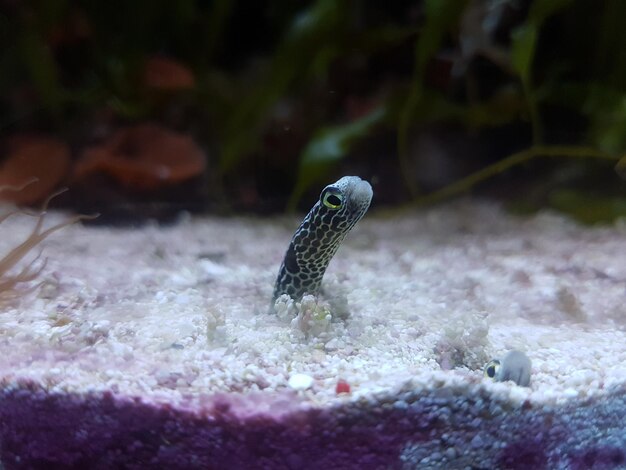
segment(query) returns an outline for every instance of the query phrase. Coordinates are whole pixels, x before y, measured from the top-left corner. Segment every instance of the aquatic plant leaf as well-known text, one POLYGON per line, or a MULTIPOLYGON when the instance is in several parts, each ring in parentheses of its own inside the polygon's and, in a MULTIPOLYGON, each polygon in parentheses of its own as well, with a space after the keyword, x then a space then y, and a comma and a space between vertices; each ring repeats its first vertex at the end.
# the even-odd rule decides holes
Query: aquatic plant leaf
POLYGON ((512 35, 512 40, 511 59, 513 66, 521 78, 523 82, 528 83, 530 79, 531 68, 536 46, 538 33, 535 25, 531 24, 527 24, 514 31, 512 35))
MULTIPOLYGON (((626 79, 626 56, 623 52, 626 48, 626 31, 623 26, 622 18, 626 18, 626 2, 619 0, 610 0, 597 5, 593 3, 589 7, 594 10, 602 6, 601 19, 597 30, 599 34, 592 41, 594 45, 593 61, 594 75, 599 78, 602 83, 623 90, 626 79)), ((582 15, 583 21, 588 19, 582 15)))
POLYGON ((532 68, 539 35, 542 26, 546 19, 568 5, 572 0, 536 0, 532 5, 526 22, 512 33, 511 60, 513 67, 519 74, 527 101, 531 124, 534 144, 539 144, 542 140, 542 129, 538 107, 537 97, 532 85, 532 68))
POLYGON ((523 164, 540 157, 554 157, 570 159, 592 159, 600 161, 617 161, 617 157, 595 148, 578 146, 534 146, 527 149, 514 153, 463 178, 451 184, 415 200, 412 206, 422 206, 432 204, 462 193, 468 190, 477 184, 503 172, 515 166, 523 164))
POLYGON ((527 21, 512 33, 512 38, 511 57, 513 66, 525 82, 529 80, 539 32, 541 27, 545 20, 570 4, 572 0, 537 0, 532 3, 528 16, 527 21))
POLYGON ((617 218, 622 217, 626 217, 626 197, 618 197, 602 196, 584 191, 570 190, 563 189, 552 191, 549 198, 549 205, 553 208, 561 212, 566 213, 580 222, 586 224, 611 223, 617 218))
MULTIPOLYGON (((600 148, 608 152, 615 153, 623 152, 626 147, 626 134, 623 129, 626 129, 626 94, 614 96, 611 102, 606 102, 594 109, 592 116, 593 121, 590 127, 590 134, 600 148)), ((620 172, 621 177, 626 176, 626 172, 620 172)), ((617 167, 622 167, 621 162, 617 167)))
POLYGON ((207 33, 204 39, 204 56, 209 58, 213 56, 221 37, 223 31, 234 6, 235 2, 231 0, 214 0, 211 4, 207 19, 207 33))
POLYGON ((19 41, 19 49, 29 73, 32 82, 40 95, 45 106, 52 111, 58 110, 62 97, 62 93, 59 82, 57 66, 50 50, 42 39, 35 31, 25 30, 20 34, 19 41))
POLYGON ((322 69, 328 66, 335 54, 330 54, 338 31, 344 31, 342 23, 347 16, 348 2, 337 2, 333 0, 318 0, 308 9, 296 17, 273 58, 268 72, 257 83, 250 93, 241 97, 226 120, 220 159, 220 169, 225 173, 236 164, 244 153, 254 147, 259 138, 262 121, 266 118, 268 109, 279 99, 299 76, 305 76, 313 70, 318 76, 322 69))
POLYGON ((513 122, 518 119, 520 114, 525 108, 525 104, 522 93, 512 88, 501 90, 487 100, 469 104, 464 110, 464 119, 467 126, 472 129, 481 129, 487 127, 496 127, 513 122))
MULTIPOLYGON (((589 124, 587 131, 587 140, 606 152, 618 155, 626 149, 626 103, 626 93, 599 80, 598 80, 589 82, 560 82, 549 85, 549 92, 543 100, 548 103, 554 104, 582 115, 588 120, 589 124)), ((626 177, 626 169, 621 173, 626 177)))
POLYGON ((453 0, 428 0, 425 5, 426 11, 426 21, 415 45, 415 60, 413 81, 407 98, 399 117, 397 132, 399 162, 402 170, 407 188, 414 196, 416 192, 415 183, 407 178, 410 174, 408 160, 408 132, 413 119, 421 105, 424 98, 424 78, 427 64, 439 49, 446 34, 457 22, 466 6, 467 1, 453 0))
POLYGON ((544 22, 548 18, 569 5, 573 0, 533 0, 528 16, 528 21, 534 24, 538 25, 544 22))
POLYGON ((382 121, 385 115, 385 109, 380 107, 360 118, 347 124, 324 128, 318 131, 303 151, 295 187, 288 205, 289 210, 293 210, 303 193, 313 184, 323 178, 327 174, 329 167, 343 158, 357 140, 368 134, 372 127, 382 121))
POLYGON ((450 0, 427 0, 425 3, 426 17, 426 21, 418 39, 415 50, 416 70, 418 76, 423 76, 427 65, 430 60, 440 48, 445 35, 449 32, 451 27, 457 23, 463 11, 466 7, 468 1, 450 0))
POLYGON ((361 52, 374 52, 400 43, 419 32, 415 27, 405 27, 394 25, 392 26, 385 26, 369 28, 365 31, 356 34, 350 38, 351 44, 361 52))
POLYGON ((304 169, 317 163, 336 161, 344 156, 350 145, 355 139, 364 135, 372 126, 380 121, 384 115, 384 108, 379 108, 361 118, 345 125, 321 129, 304 151, 301 163, 304 169))
POLYGON ((622 179, 626 179, 626 156, 625 156, 621 158, 620 158, 615 167, 615 171, 622 179))

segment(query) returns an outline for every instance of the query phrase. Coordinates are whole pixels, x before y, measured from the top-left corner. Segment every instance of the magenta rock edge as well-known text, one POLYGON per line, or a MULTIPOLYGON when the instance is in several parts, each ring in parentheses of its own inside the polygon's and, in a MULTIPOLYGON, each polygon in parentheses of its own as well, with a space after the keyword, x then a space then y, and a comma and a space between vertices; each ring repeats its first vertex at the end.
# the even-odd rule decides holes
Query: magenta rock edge
POLYGON ((451 387, 398 393, 342 402, 327 408, 294 405, 290 410, 279 413, 242 405, 249 397, 221 394, 195 409, 151 402, 147 399, 104 393, 73 394, 49 392, 35 383, 4 384, 0 394, 0 442, 2 463, 5 469, 191 469, 294 469, 463 468, 467 467, 497 469, 626 469, 626 388, 616 388, 603 395, 583 400, 573 399, 561 405, 534 405, 528 402, 515 406, 494 398, 483 388, 465 389, 451 387))

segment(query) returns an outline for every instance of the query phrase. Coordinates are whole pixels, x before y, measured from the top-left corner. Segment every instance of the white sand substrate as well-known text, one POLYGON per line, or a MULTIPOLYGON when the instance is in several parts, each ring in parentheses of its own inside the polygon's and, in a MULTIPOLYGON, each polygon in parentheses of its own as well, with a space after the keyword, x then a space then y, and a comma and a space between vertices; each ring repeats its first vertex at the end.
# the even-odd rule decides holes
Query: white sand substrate
MULTIPOLYGON (((506 398, 546 403, 600 394, 626 381, 626 225, 589 229, 550 212, 528 218, 512 217, 495 204, 464 201, 440 208, 389 217, 371 211, 353 230, 331 263, 325 278, 326 297, 309 303, 324 313, 306 328, 291 316, 268 313, 274 280, 287 245, 302 217, 271 219, 249 218, 184 217, 176 226, 121 229, 71 226, 41 244, 47 264, 41 276, 42 288, 0 309, 0 378, 9 381, 30 378, 52 391, 88 392, 104 390, 178 404, 200 400, 216 392, 283 391, 296 388, 305 402, 321 406, 409 386, 418 388, 446 382, 479 384, 506 398), (533 363, 530 389, 483 379, 482 366, 491 358, 500 357, 513 348, 525 351, 533 363), (351 394, 336 394, 339 379, 350 384, 351 394)), ((1 223, 0 254, 20 243, 32 229, 34 218, 17 216, 1 223)), ((64 219, 63 214, 49 214, 50 223, 64 219)))

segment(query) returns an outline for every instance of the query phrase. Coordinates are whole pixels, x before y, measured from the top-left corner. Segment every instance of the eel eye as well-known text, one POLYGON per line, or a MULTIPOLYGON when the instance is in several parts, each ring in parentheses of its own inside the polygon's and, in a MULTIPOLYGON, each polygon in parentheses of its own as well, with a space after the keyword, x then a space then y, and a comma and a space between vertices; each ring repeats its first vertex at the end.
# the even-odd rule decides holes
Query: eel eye
POLYGON ((484 375, 485 377, 494 378, 496 375, 500 367, 500 361, 496 359, 494 359, 487 363, 487 364, 484 368, 484 375))
POLYGON ((339 189, 331 187, 327 187, 323 192, 321 199, 323 204, 328 208, 334 210, 340 209, 343 204, 344 198, 343 194, 339 189))

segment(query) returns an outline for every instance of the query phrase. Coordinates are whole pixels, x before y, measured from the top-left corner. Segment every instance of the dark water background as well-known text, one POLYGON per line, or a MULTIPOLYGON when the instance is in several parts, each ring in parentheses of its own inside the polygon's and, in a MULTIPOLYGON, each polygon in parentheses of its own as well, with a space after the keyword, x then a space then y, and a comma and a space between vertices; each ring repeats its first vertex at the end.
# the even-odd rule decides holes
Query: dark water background
POLYGON ((101 212, 98 223, 133 223, 149 218, 172 220, 179 211, 268 214, 309 207, 324 185, 344 174, 356 174, 371 181, 375 190, 374 206, 394 207, 413 203, 428 204, 469 192, 506 201, 512 210, 532 211, 545 206, 562 210, 585 222, 610 221, 626 212, 619 160, 626 147, 626 31, 623 27, 626 4, 620 0, 589 2, 566 0, 447 0, 379 2, 369 0, 265 1, 194 0, 80 1, 55 0, 36 2, 1 0, 0 15, 0 184, 20 185, 34 176, 39 180, 21 192, 3 193, 2 198, 36 206, 58 186, 71 188, 54 203, 81 212, 101 212))

